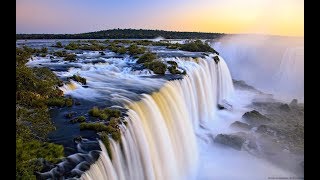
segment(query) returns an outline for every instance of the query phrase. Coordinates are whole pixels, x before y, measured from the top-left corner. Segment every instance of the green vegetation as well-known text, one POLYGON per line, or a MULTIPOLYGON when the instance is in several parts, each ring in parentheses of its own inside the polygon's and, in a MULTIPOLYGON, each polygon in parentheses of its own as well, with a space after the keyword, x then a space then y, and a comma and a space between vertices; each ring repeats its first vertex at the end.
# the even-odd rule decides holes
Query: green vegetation
POLYGON ((137 63, 143 63, 150 62, 154 61, 157 57, 156 54, 148 52, 144 54, 137 60, 137 63))
POLYGON ((83 50, 100 51, 105 50, 106 48, 105 46, 97 43, 94 43, 90 45, 85 44, 87 45, 82 45, 77 48, 83 50))
POLYGON ((87 121, 86 120, 85 116, 80 116, 76 118, 75 118, 69 121, 72 123, 76 123, 81 122, 79 123, 83 122, 87 121))
POLYGON ((67 107, 71 107, 73 105, 73 101, 72 98, 66 98, 65 100, 65 104, 67 107))
POLYGON ((63 46, 61 42, 59 41, 57 42, 56 43, 55 47, 59 48, 63 48, 63 46))
POLYGON ((160 36, 167 39, 216 39, 221 37, 225 34, 219 33, 212 33, 190 32, 167 31, 160 30, 156 30, 136 29, 111 29, 109 30, 105 30, 93 32, 84 33, 76 34, 17 34, 16 37, 18 39, 136 39, 134 38, 143 39, 152 39, 156 38, 160 36))
POLYGON ((88 123, 84 122, 80 124, 80 130, 93 130, 99 132, 103 131, 107 131, 107 126, 105 124, 101 123, 88 123))
POLYGON ((64 106, 71 107, 73 104, 73 100, 71 98, 57 97, 56 98, 52 98, 48 99, 46 104, 49 106, 62 107, 66 107, 64 106))
POLYGON ((74 76, 67 78, 70 79, 71 79, 75 81, 79 82, 84 85, 86 85, 86 78, 82 77, 78 75, 72 75, 74 76))
POLYGON ((143 65, 147 68, 151 70, 156 74, 164 74, 167 68, 167 65, 160 61, 156 60, 155 61, 149 62, 144 63, 143 65))
POLYGON ((47 102, 53 101, 55 99, 63 99, 64 100, 62 91, 58 89, 58 85, 62 82, 47 68, 30 68, 24 65, 32 55, 36 53, 47 53, 47 49, 44 48, 37 50, 25 46, 22 48, 16 48, 16 179, 36 179, 34 172, 43 170, 42 164, 40 160, 43 159, 52 163, 56 163, 58 161, 64 156, 63 151, 63 146, 50 143, 47 143, 46 140, 48 133, 55 129, 49 115, 48 110, 47 102))
POLYGON ((104 108, 106 109, 99 109, 98 107, 94 107, 90 110, 89 111, 89 115, 94 116, 92 117, 97 117, 102 120, 107 120, 107 119, 112 117, 119 118, 121 116, 121 112, 119 110, 104 108))
POLYGON ((74 50, 79 49, 79 44, 78 44, 74 42, 70 42, 65 48, 65 49, 70 50, 74 50))
POLYGON ((206 43, 202 43, 202 41, 200 40, 196 40, 196 41, 180 45, 180 48, 178 48, 185 51, 198 52, 210 52, 219 54, 217 53, 219 52, 217 52, 206 43))
POLYGON ((61 50, 63 51, 56 51, 52 54, 59 57, 66 57, 68 55, 66 50, 61 50))
POLYGON ((48 161, 52 163, 56 163, 58 162, 63 158, 64 154, 64 149, 62 145, 58 145, 51 143, 41 142, 37 140, 25 141, 21 138, 17 138, 16 141, 16 179, 37 179, 33 172, 40 171, 41 171, 43 167, 40 161, 39 157, 44 157, 46 161, 48 161))
POLYGON ((167 61, 167 63, 173 66, 177 66, 176 67, 178 66, 177 62, 173 61, 167 61))
POLYGON ((70 50, 76 50, 78 49, 83 50, 100 51, 104 50, 107 48, 104 45, 99 43, 98 41, 94 40, 87 40, 89 41, 84 41, 70 42, 65 48, 65 49, 70 50))
POLYGON ((176 66, 169 66, 168 69, 171 74, 180 74, 183 73, 179 71, 176 66))
POLYGON ((124 46, 118 45, 114 42, 112 42, 107 48, 111 51, 112 51, 118 54, 124 54, 128 51, 127 50, 124 46))
POLYGON ((69 61, 72 62, 76 61, 76 54, 67 54, 65 58, 64 59, 65 61, 69 61))
POLYGON ((101 132, 100 134, 100 138, 103 143, 105 146, 110 159, 112 160, 112 152, 110 146, 110 142, 109 137, 107 132, 101 132))
POLYGON ((128 53, 133 56, 133 55, 137 55, 145 53, 146 49, 145 47, 140 47, 135 44, 131 44, 127 49, 128 53))
POLYGON ((65 117, 69 119, 73 117, 76 113, 74 112, 70 112, 66 114, 65 113, 65 117))

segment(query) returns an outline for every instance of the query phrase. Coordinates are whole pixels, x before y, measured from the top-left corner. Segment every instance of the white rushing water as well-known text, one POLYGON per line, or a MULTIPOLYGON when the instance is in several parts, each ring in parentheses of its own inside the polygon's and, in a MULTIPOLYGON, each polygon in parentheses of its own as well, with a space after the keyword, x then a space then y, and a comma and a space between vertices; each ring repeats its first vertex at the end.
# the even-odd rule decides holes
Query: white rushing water
MULTIPOLYGON (((189 66, 185 66, 188 75, 181 80, 177 80, 166 82, 159 92, 155 92, 150 95, 144 94, 141 100, 137 102, 131 102, 126 106, 129 110, 127 119, 128 123, 128 129, 123 128, 122 134, 122 143, 123 151, 121 150, 120 145, 115 143, 111 140, 112 158, 111 162, 103 144, 101 143, 102 152, 100 157, 95 164, 91 166, 89 170, 82 175, 81 179, 121 179, 195 179, 198 162, 198 147, 196 137, 196 132, 201 124, 203 127, 209 121, 213 121, 215 116, 217 104, 219 100, 227 99, 233 94, 233 87, 229 71, 223 59, 220 57, 220 62, 216 65, 212 55, 204 59, 198 58, 198 63, 189 63, 189 66)), ((184 61, 176 61, 183 66, 184 61)))

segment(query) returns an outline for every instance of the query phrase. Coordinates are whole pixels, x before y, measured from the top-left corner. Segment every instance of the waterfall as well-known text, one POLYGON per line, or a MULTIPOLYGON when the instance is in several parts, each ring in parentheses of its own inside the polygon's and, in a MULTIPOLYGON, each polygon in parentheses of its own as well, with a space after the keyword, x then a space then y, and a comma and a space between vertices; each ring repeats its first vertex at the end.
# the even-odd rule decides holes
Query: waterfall
POLYGON ((110 143, 112 154, 112 161, 110 160, 105 147, 101 141, 99 142, 102 150, 100 157, 81 177, 81 179, 92 179, 96 180, 103 179, 117 179, 121 180, 134 179, 151 179, 191 179, 197 168, 198 153, 195 133, 200 125, 214 120, 216 110, 218 101, 229 98, 233 91, 233 85, 227 65, 221 57, 217 64, 213 59, 213 54, 204 58, 198 59, 194 66, 190 66, 186 67, 187 74, 183 79, 166 82, 160 90, 149 95, 144 93, 141 100, 137 102, 130 102, 125 106, 128 110, 128 116, 124 118, 128 123, 127 127, 121 126, 122 137, 121 138, 121 146, 110 138, 110 143))

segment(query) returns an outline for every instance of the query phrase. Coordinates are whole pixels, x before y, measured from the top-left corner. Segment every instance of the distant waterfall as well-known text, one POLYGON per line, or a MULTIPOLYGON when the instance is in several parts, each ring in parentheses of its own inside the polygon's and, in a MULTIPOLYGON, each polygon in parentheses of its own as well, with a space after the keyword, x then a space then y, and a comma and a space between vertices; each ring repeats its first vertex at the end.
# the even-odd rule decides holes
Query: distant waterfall
POLYGON ((169 81, 157 92, 155 92, 150 95, 144 94, 141 100, 137 102, 130 102, 126 106, 129 110, 126 119, 128 123, 127 128, 122 126, 122 147, 110 139, 112 154, 112 162, 109 158, 105 146, 100 142, 102 152, 99 159, 81 176, 81 179, 90 179, 94 180, 105 179, 133 180, 174 179, 183 179, 190 178, 197 168, 198 153, 197 148, 195 132, 200 124, 204 124, 208 121, 213 121, 217 106, 218 101, 225 99, 232 95, 233 89, 232 82, 228 68, 221 56, 219 62, 215 63, 211 54, 210 56, 202 59, 198 59, 198 65, 186 68, 187 74, 182 80, 169 81))

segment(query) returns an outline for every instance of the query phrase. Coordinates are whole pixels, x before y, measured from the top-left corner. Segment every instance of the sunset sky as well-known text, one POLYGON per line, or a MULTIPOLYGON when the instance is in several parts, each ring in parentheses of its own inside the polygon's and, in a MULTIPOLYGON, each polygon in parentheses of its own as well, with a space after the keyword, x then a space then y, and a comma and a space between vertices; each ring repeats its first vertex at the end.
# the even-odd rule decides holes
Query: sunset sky
POLYGON ((167 30, 207 32, 240 33, 257 33, 292 36, 303 36, 304 30, 304 0, 16 0, 16 33, 76 33, 87 32, 117 28, 156 29, 167 30))

